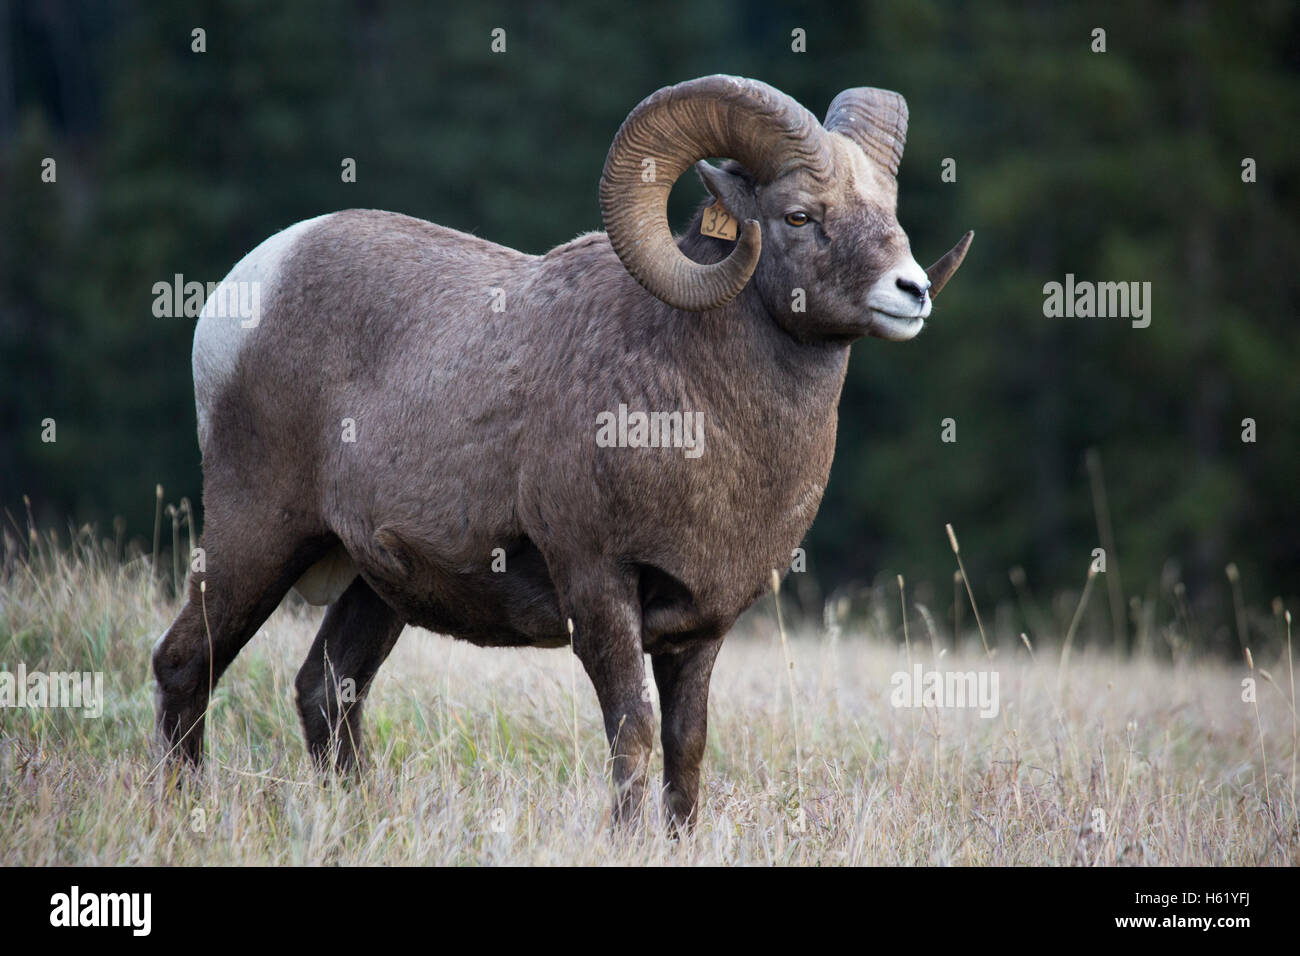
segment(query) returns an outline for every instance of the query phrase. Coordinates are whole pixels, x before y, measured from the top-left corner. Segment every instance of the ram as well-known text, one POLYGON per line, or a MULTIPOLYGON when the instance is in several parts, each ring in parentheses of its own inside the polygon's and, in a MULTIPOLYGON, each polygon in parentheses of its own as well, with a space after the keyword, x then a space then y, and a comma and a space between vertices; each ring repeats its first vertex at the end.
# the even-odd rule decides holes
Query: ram
POLYGON ((154 648, 158 733, 169 754, 198 764, 210 688, 291 587, 329 609, 294 685, 309 751, 323 768, 352 768, 360 758, 362 703, 375 674, 408 623, 485 646, 571 646, 594 684, 610 745, 616 818, 628 818, 642 803, 653 742, 653 710, 643 693, 647 652, 661 701, 665 812, 673 829, 694 823, 712 666, 727 630, 787 563, 815 517, 829 473, 850 343, 864 336, 908 340, 923 328, 934 295, 962 262, 971 234, 927 272, 915 262, 894 211, 908 109, 897 93, 856 87, 835 97, 824 125, 790 97, 758 81, 712 75, 662 89, 639 104, 622 124, 606 160, 598 192, 607 233, 590 233, 536 257, 400 214, 352 209, 298 223, 265 241, 235 266, 225 283, 258 283, 262 313, 255 323, 205 308, 195 328, 193 366, 204 481, 204 571, 193 575, 186 604, 154 648), (734 237, 702 235, 704 206, 680 238, 669 232, 666 197, 692 163, 712 196, 711 232, 731 218, 740 224, 734 237), (668 442, 610 440, 609 417, 634 415, 674 414, 698 427, 698 456, 668 442))

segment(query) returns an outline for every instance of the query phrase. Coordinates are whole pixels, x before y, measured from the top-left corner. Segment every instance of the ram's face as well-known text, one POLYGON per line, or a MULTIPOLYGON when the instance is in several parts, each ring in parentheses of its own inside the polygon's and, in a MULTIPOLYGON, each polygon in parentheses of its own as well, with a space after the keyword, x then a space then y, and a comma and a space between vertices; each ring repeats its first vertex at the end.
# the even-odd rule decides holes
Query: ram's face
POLYGON ((755 276, 770 311, 783 318, 791 329, 809 336, 849 339, 870 335, 893 340, 910 339, 920 332, 931 310, 927 273, 912 257, 909 241, 896 216, 897 182, 891 174, 872 161, 852 142, 832 132, 833 178, 828 184, 801 170, 786 175, 755 191, 762 226, 763 254, 755 276), (798 311, 800 289, 804 290, 802 312, 798 311))

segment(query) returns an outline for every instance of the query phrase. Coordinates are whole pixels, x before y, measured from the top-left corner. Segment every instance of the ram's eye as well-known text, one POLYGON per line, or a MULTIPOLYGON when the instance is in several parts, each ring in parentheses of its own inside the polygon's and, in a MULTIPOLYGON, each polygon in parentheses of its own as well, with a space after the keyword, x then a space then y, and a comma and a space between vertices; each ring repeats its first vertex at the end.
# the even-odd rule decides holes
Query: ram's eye
POLYGON ((785 216, 785 220, 789 225, 798 227, 805 225, 810 221, 808 215, 804 212, 800 211, 790 213, 785 216))

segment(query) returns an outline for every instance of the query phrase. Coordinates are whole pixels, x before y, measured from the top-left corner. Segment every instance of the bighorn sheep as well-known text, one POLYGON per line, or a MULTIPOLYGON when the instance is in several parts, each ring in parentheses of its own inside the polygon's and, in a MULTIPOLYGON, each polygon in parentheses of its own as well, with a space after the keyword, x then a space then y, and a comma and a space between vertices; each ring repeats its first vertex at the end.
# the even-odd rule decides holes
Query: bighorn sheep
POLYGON ((294 686, 309 750, 322 766, 352 767, 358 759, 364 694, 407 622, 484 646, 572 646, 595 686, 611 748, 615 817, 626 818, 643 796, 653 737, 652 705, 642 696, 648 652, 661 702, 666 811, 672 827, 694 824, 712 665, 730 625, 770 586, 771 569, 785 569, 818 509, 830 468, 850 343, 865 335, 902 341, 920 332, 934 296, 961 263, 971 234, 927 272, 916 263, 894 212, 908 108, 896 92, 854 87, 835 97, 824 125, 790 97, 756 80, 711 75, 660 90, 635 107, 612 142, 599 186, 606 233, 589 233, 537 257, 392 212, 349 210, 298 223, 265 241, 236 265, 224 282, 261 282, 262 315, 256 325, 205 310, 196 326, 192 361, 205 485, 205 570, 193 576, 186 605, 153 650, 158 730, 165 747, 197 764, 210 688, 291 587, 330 608, 294 686), (665 203, 674 181, 693 163, 712 197, 741 224, 735 239, 701 235, 703 207, 680 238, 670 234, 665 203), (630 448, 597 441, 599 427, 628 412, 658 412, 670 442, 622 434, 630 448), (704 424, 697 456, 674 439, 693 421, 704 424))

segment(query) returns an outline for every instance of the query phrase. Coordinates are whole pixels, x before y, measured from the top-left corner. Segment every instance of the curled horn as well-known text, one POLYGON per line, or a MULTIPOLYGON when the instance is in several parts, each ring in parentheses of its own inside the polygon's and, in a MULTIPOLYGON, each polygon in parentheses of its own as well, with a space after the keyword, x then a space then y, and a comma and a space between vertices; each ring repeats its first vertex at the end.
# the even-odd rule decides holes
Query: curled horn
POLYGON ((610 148, 600 182, 600 199, 603 217, 611 245, 630 274, 652 294, 675 308, 701 312, 722 306, 742 291, 756 267, 761 250, 760 226, 753 219, 743 223, 738 242, 727 258, 715 264, 695 264, 675 246, 667 218, 667 200, 675 180, 697 160, 725 156, 739 161, 761 183, 769 182, 801 164, 829 176, 829 158, 824 131, 814 116, 787 95, 759 81, 716 74, 661 89, 640 103, 624 121, 610 148))

